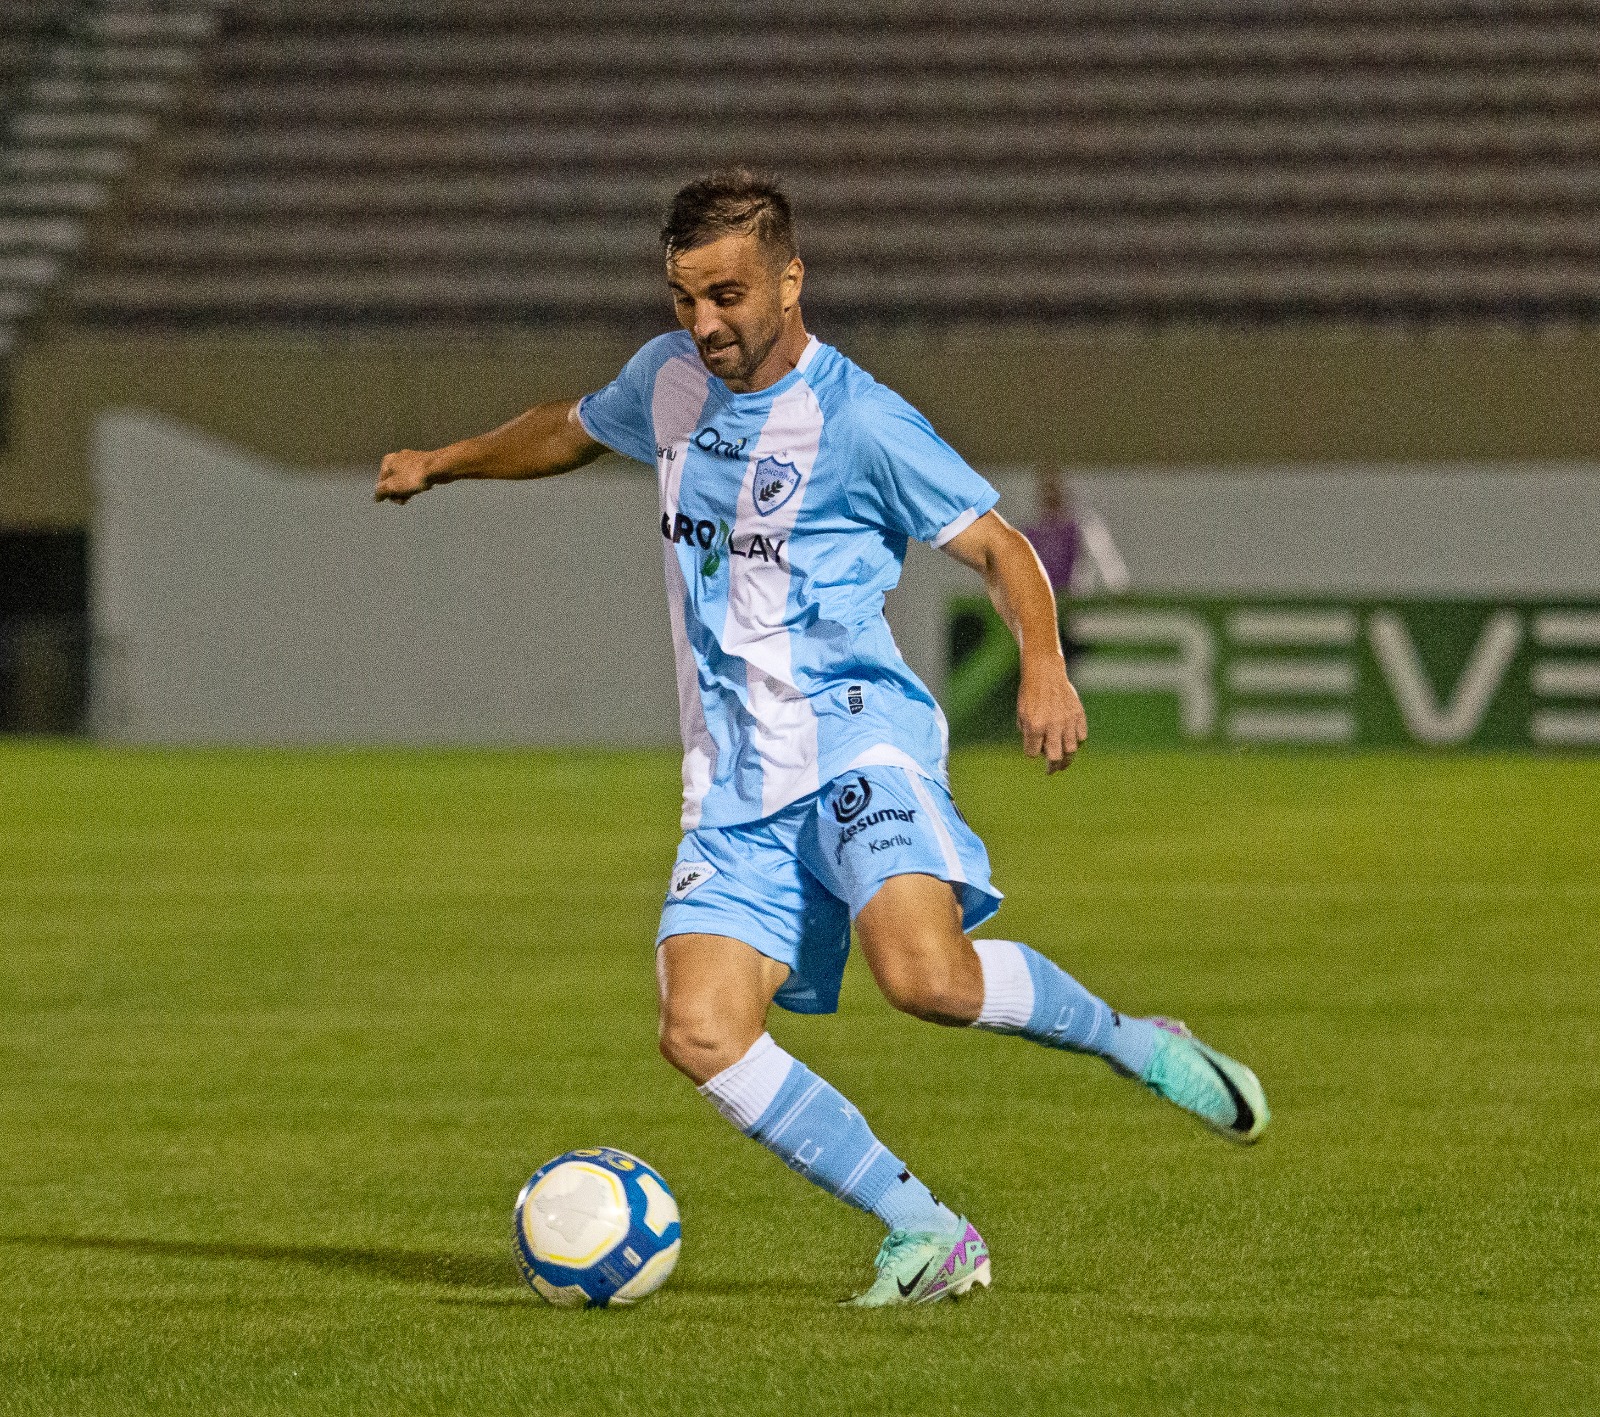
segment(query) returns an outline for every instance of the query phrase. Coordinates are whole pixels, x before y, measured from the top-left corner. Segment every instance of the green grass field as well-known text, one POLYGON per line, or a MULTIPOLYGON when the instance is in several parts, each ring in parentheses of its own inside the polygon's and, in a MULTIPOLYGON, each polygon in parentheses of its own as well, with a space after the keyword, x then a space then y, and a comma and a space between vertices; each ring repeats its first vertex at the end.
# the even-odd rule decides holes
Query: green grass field
POLYGON ((1034 942, 1126 1010, 1174 1012, 1258 1069, 1274 1102, 1275 1126, 1258 1149, 1235 1151, 1098 1064, 998 1037, 940 1030, 892 1014, 853 964, 838 1017, 775 1019, 775 1035, 860 1103, 882 1137, 983 1228, 995 1255, 995 1288, 962 1305, 864 1315, 831 1303, 866 1278, 879 1231, 734 1134, 655 1053, 651 940, 676 837, 676 761, 667 754, 132 752, 24 744, 0 752, 0 1413, 396 1413, 1579 1413, 1600 1411, 1600 763, 1491 757, 1097 756, 1050 782, 1012 752, 969 752, 954 763, 957 792, 1011 898, 989 932, 1034 942), (529 1171, 559 1150, 597 1142, 638 1151, 666 1173, 684 1210, 684 1258, 665 1292, 632 1312, 558 1312, 520 1287, 508 1254, 509 1205, 529 1171))

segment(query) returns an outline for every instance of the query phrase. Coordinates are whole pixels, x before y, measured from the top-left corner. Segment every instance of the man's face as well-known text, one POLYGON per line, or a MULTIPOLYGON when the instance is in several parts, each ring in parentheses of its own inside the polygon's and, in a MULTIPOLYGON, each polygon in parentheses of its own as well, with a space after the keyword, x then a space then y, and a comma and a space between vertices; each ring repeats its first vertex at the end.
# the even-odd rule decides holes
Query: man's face
POLYGON ((743 391, 774 349, 782 331, 785 314, 798 303, 803 268, 798 258, 781 265, 753 234, 731 234, 668 259, 667 274, 680 326, 691 333, 705 367, 737 391, 743 391))

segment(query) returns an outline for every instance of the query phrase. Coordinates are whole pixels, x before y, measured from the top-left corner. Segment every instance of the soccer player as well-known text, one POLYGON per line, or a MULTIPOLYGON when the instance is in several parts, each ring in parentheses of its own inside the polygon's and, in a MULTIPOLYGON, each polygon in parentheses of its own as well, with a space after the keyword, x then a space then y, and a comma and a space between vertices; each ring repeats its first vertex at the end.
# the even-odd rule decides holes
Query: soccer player
POLYGON ((647 342, 607 387, 575 401, 540 404, 496 430, 431 452, 399 451, 384 457, 375 497, 398 502, 458 478, 540 478, 583 466, 607 449, 655 466, 684 750, 682 834, 657 937, 661 1051, 731 1123, 830 1194, 879 1218, 887 1228, 871 1285, 851 1302, 870 1307, 952 1298, 990 1280, 989 1252, 974 1225, 938 1201, 841 1093, 781 1048, 765 1030, 771 1004, 807 1014, 834 1011, 853 924, 874 979, 891 1005, 929 1022, 1015 1034, 1052 1048, 1095 1055, 1233 1141, 1254 1142, 1269 1119, 1255 1074, 1168 1021, 1122 1016, 1027 943, 969 936, 999 908, 984 846, 955 808, 947 782, 947 728, 938 704, 901 658, 881 611, 914 536, 976 570, 1022 651, 1018 719, 1026 754, 1065 769, 1086 737, 1085 713, 1065 671, 1051 587, 1029 542, 994 510, 998 495, 907 403, 804 327, 800 305, 804 273, 787 198, 770 179, 736 168, 695 180, 675 194, 662 232, 667 280, 680 329, 647 342))

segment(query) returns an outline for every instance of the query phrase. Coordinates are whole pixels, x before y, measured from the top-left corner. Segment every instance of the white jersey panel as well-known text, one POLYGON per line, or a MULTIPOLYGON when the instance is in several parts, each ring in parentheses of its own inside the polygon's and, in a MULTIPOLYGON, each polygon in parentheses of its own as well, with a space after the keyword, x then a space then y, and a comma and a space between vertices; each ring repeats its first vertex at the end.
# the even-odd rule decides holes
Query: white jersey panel
MULTIPOLYGON (((673 639, 681 737, 684 749, 682 768, 683 804, 681 823, 686 832, 699 824, 702 804, 714 778, 717 755, 700 694, 697 662, 687 632, 688 586, 671 542, 663 543, 669 620, 673 639)), ((686 449, 709 392, 708 375, 697 359, 679 356, 662 365, 651 395, 661 508, 664 514, 678 506, 686 449)))
MULTIPOLYGON (((789 609, 792 563, 747 557, 733 557, 722 642, 726 651, 746 661, 747 706, 754 721, 753 741, 762 763, 762 816, 818 789, 817 717, 805 692, 797 685, 792 659, 789 609)), ((818 452, 823 421, 820 405, 808 384, 799 381, 778 397, 752 450, 737 504, 733 544, 748 544, 752 536, 790 541, 818 452)))

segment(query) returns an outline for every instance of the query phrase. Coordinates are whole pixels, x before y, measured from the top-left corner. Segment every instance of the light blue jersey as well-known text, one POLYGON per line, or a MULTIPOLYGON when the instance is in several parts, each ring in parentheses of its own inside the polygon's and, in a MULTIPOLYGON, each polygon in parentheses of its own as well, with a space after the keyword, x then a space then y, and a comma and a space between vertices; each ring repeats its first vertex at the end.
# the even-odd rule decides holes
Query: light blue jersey
POLYGON ((591 437, 622 454, 657 466, 670 619, 674 636, 682 738, 685 830, 765 819, 846 772, 871 765, 906 766, 946 786, 947 728, 938 704, 902 659, 883 615, 884 594, 898 583, 909 538, 941 546, 997 504, 998 493, 946 444, 916 410, 834 349, 811 338, 795 370, 764 391, 736 394, 702 365, 688 332, 673 332, 644 345, 610 385, 580 401, 578 416, 591 437))

